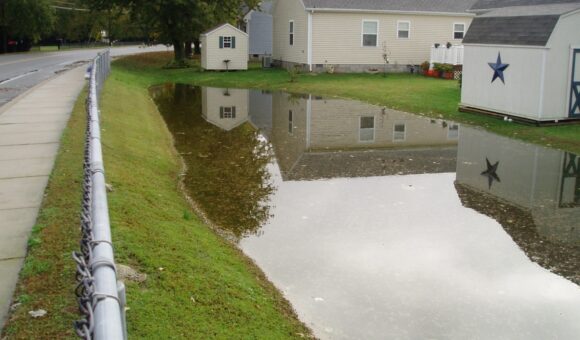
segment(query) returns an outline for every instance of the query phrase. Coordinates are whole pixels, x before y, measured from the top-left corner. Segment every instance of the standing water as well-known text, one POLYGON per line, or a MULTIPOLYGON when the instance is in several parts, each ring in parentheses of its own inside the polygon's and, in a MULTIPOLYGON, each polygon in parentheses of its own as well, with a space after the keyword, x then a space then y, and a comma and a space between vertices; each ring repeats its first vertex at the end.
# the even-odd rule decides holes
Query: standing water
POLYGON ((289 300, 302 320, 322 339, 580 339, 580 156, 525 143, 450 122, 428 119, 359 102, 341 99, 237 89, 203 88, 171 84, 152 88, 151 92, 189 169, 184 179, 189 194, 209 220, 239 242, 240 248, 253 259, 289 300))

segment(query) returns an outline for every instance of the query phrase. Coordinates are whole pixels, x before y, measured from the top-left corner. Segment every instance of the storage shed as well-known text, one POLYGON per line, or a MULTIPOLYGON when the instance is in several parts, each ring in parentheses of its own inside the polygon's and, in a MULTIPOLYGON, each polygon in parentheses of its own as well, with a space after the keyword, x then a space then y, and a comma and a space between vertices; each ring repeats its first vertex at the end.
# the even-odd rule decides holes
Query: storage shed
POLYGON ((211 29, 200 35, 200 39, 202 48, 201 63, 202 68, 206 70, 247 70, 248 66, 248 34, 227 23, 211 29))
POLYGON ((465 46, 461 102, 460 108, 464 111, 474 111, 506 116, 530 122, 556 122, 567 120, 580 119, 580 0, 479 0, 472 9, 480 13, 473 21, 463 41, 465 46), (506 4, 510 6, 500 7, 506 4))

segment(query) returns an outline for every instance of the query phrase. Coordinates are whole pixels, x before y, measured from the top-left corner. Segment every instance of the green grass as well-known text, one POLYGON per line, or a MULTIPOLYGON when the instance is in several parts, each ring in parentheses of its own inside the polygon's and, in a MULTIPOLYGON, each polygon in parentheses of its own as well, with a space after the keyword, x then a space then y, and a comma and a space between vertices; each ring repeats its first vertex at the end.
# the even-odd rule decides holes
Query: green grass
MULTIPOLYGON (((114 189, 109 194, 109 206, 117 263, 125 264, 148 275, 147 281, 142 284, 127 282, 129 336, 136 339, 292 339, 310 335, 310 331, 297 319, 288 303, 255 265, 234 246, 224 240, 197 219, 178 185, 182 165, 173 146, 172 138, 145 87, 135 83, 134 78, 117 70, 106 84, 102 99, 102 139, 107 181, 114 189)), ((85 126, 83 99, 79 99, 62 141, 61 149, 51 178, 31 246, 16 294, 22 304, 12 315, 5 332, 9 339, 50 339, 73 338, 72 321, 78 317, 73 291, 75 285, 74 268, 71 252, 78 249, 79 232, 78 219, 81 188, 83 135, 85 126), (31 319, 26 312, 41 308, 48 310, 47 318, 31 319)))
POLYGON ((168 82, 176 82, 220 87, 265 89, 270 90, 281 90, 296 93, 310 93, 322 96, 333 96, 360 100, 387 107, 430 117, 451 120, 462 123, 480 126, 499 134, 535 143, 580 153, 580 124, 561 126, 541 127, 505 122, 499 119, 476 114, 462 113, 457 110, 460 97, 458 82, 406 74, 390 74, 385 77, 381 74, 300 74, 296 82, 291 82, 287 71, 276 69, 263 70, 254 65, 248 71, 228 72, 204 72, 200 70, 198 61, 194 62, 192 68, 172 70, 162 68, 171 60, 171 53, 160 52, 128 57, 117 61, 115 70, 117 74, 144 88, 157 84, 168 82))

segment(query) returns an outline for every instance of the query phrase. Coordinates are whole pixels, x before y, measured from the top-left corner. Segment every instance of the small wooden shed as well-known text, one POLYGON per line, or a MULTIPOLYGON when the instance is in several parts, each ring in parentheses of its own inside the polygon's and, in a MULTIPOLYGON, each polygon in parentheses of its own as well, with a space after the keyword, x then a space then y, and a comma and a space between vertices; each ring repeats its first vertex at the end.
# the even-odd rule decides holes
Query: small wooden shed
MULTIPOLYGON (((487 9, 478 7, 478 4, 487 5, 489 1, 480 0, 473 8, 481 13, 473 21, 463 41, 465 46, 461 103, 460 110, 488 113, 536 123, 549 123, 580 119, 580 0, 521 0, 516 3, 504 1, 509 7, 487 9)), ((494 1, 494 6, 503 1, 494 1)))
POLYGON ((218 26, 207 31, 200 36, 202 50, 201 61, 202 68, 206 70, 247 70, 248 66, 248 34, 227 23, 218 26))

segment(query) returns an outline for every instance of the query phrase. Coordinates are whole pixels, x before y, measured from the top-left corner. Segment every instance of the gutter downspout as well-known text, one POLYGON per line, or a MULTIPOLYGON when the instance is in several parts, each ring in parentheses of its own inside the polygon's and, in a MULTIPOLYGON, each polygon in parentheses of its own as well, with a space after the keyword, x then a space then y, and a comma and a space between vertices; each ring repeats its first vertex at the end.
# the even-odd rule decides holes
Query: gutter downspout
POLYGON ((308 30, 307 35, 308 33, 307 44, 307 62, 309 67, 309 71, 312 72, 313 71, 312 62, 312 15, 314 11, 312 9, 308 14, 308 30))

